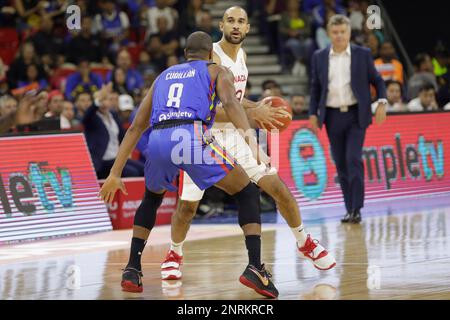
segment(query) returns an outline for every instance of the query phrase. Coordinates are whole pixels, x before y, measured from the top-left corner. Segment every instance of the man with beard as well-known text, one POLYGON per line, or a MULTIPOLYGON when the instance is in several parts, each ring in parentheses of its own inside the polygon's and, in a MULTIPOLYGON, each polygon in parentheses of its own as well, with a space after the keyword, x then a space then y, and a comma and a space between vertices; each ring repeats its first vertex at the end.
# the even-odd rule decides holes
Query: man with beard
MULTIPOLYGON (((333 268, 336 263, 334 257, 325 250, 318 242, 305 232, 297 203, 287 187, 279 177, 275 168, 259 163, 253 156, 249 147, 225 114, 223 108, 217 108, 216 121, 212 128, 212 132, 216 139, 241 165, 251 180, 271 196, 275 200, 279 210, 293 232, 299 254, 312 261, 315 267, 321 270, 327 270, 333 268)), ((233 73, 236 95, 245 109, 250 122, 254 121, 260 125, 267 122, 273 128, 273 124, 279 122, 275 118, 281 115, 290 117, 289 113, 281 109, 277 110, 266 104, 252 102, 244 98, 244 94, 248 76, 248 71, 246 65, 246 55, 241 46, 250 28, 246 11, 239 7, 231 7, 226 11, 220 24, 220 28, 223 33, 222 39, 213 45, 214 52, 213 61, 219 65, 225 66, 233 73)), ((204 193, 185 172, 180 172, 180 198, 176 212, 172 218, 172 227, 171 231, 172 241, 171 247, 161 267, 162 280, 174 280, 181 279, 182 274, 180 268, 183 258, 182 246, 191 223, 204 193)), ((248 250, 261 247, 261 241, 260 236, 246 236, 245 242, 248 250)), ((251 285, 241 277, 240 281, 257 292, 264 289, 264 284, 256 281, 250 282, 257 285, 251 285)), ((264 270, 264 265, 248 265, 247 270, 249 275, 254 275, 264 270)))

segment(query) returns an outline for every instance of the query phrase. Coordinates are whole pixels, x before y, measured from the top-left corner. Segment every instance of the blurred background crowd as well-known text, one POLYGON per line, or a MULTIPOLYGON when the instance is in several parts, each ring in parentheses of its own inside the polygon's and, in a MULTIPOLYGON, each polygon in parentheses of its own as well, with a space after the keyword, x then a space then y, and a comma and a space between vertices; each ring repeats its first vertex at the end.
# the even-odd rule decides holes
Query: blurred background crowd
MULTIPOLYGON (((116 155, 119 144, 143 97, 159 73, 166 68, 183 61, 183 48, 186 37, 193 31, 201 30, 210 34, 215 42, 222 36, 211 9, 219 0, 98 0, 94 1, 78 0, 0 0, 0 118, 15 111, 25 95, 31 92, 47 91, 48 95, 34 110, 37 122, 32 125, 11 127, 10 132, 41 130, 82 130, 85 134, 98 177, 105 178, 116 155), (66 8, 73 4, 81 8, 81 30, 68 30, 66 24, 66 8)), ((352 42, 370 48, 377 68, 386 82, 388 98, 388 112, 412 112, 450 110, 450 56, 447 43, 440 41, 426 51, 417 53, 411 57, 412 69, 398 53, 398 46, 386 32, 387 27, 382 20, 382 29, 372 30, 367 27, 367 9, 373 2, 361 0, 247 0, 242 2, 258 32, 269 48, 268 55, 275 55, 281 68, 280 73, 308 80, 310 59, 314 51, 330 44, 326 29, 327 21, 334 14, 345 14, 351 19, 352 42)), ((290 101, 296 118, 307 116, 308 104, 307 91, 287 93, 277 80, 269 76, 261 82, 259 90, 253 90, 251 70, 246 98, 257 101, 266 96, 282 96, 290 101)), ((124 172, 125 176, 139 176, 143 174, 142 144, 140 145, 124 172)))

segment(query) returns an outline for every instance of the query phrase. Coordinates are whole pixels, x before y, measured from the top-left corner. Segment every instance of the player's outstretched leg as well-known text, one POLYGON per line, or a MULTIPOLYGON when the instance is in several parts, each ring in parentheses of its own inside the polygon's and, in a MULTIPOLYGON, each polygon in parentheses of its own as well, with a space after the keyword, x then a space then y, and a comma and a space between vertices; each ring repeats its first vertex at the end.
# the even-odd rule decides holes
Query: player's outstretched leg
POLYGON ((121 284, 122 290, 128 292, 142 292, 143 290, 142 278, 141 257, 150 233, 155 223, 157 210, 161 204, 164 196, 164 192, 154 193, 147 189, 146 189, 144 197, 135 215, 133 229, 133 237, 131 242, 130 255, 128 263, 123 272, 121 284))
POLYGON ((318 240, 312 238, 311 235, 306 233, 302 222, 300 213, 297 202, 287 187, 277 174, 263 176, 258 182, 259 186, 274 199, 281 214, 288 224, 296 240, 296 244, 299 254, 313 263, 314 267, 320 270, 328 270, 334 267, 336 264, 335 258, 320 244, 318 240))

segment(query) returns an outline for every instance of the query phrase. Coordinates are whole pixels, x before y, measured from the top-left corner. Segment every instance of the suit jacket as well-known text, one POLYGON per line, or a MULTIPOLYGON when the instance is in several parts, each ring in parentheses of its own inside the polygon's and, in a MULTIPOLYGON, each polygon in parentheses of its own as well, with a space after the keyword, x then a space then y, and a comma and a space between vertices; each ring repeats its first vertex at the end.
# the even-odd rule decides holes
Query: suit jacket
MULTIPOLYGON (((85 113, 82 121, 84 128, 84 132, 95 170, 98 171, 101 169, 102 159, 106 151, 109 141, 109 134, 106 127, 101 118, 97 115, 98 107, 94 104, 87 109, 85 113)), ((111 112, 113 117, 119 128, 119 142, 121 142, 125 134, 125 132, 121 124, 118 114, 115 112, 111 112)))
MULTIPOLYGON (((372 103, 370 88, 370 84, 374 85, 376 89, 378 99, 386 98, 386 89, 383 79, 375 68, 370 49, 355 45, 351 45, 351 87, 358 104, 359 125, 363 128, 368 127, 372 122, 371 102, 372 103)), ((311 98, 310 102, 309 115, 317 115, 321 126, 325 119, 328 90, 329 58, 330 50, 330 45, 328 47, 315 52, 312 59, 311 74, 311 98)))

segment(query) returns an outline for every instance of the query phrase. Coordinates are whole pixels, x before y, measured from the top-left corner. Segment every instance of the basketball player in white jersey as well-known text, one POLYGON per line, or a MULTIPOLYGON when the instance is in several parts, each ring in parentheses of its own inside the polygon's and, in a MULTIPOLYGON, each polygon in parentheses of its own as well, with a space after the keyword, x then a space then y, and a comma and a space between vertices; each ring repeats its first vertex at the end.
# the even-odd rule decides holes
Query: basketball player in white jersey
MULTIPOLYGON (((216 122, 213 127, 212 132, 218 143, 224 147, 228 154, 234 157, 244 169, 251 180, 274 199, 280 212, 293 232, 299 254, 311 261, 317 269, 326 270, 333 268, 336 264, 335 258, 322 247, 318 242, 305 232, 297 203, 287 187, 278 176, 276 169, 267 167, 264 163, 259 164, 253 156, 250 148, 237 130, 222 130, 231 127, 224 111, 217 108, 216 122)), ((226 11, 220 24, 220 28, 223 33, 222 39, 213 46, 214 50, 213 61, 230 69, 235 77, 236 94, 246 111, 249 120, 255 120, 258 124, 270 122, 275 123, 274 118, 275 113, 270 114, 272 107, 255 103, 243 98, 248 75, 246 64, 246 55, 241 46, 250 28, 246 11, 239 7, 231 7, 226 11)), ((186 173, 180 173, 180 198, 176 212, 172 218, 172 227, 171 231, 172 243, 165 260, 161 266, 162 280, 174 280, 181 279, 182 274, 180 268, 183 257, 182 247, 192 220, 205 191, 199 189, 186 173)))

